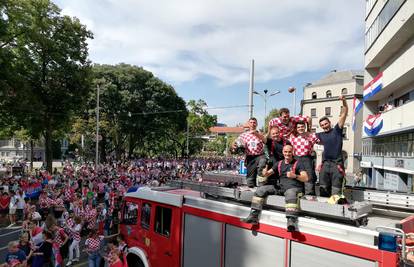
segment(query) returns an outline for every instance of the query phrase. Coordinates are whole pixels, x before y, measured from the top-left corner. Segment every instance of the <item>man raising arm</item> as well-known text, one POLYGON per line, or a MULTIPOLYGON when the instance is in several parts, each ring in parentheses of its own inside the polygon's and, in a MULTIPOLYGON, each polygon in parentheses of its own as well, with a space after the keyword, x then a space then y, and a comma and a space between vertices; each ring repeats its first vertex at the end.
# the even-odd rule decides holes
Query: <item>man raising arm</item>
POLYGON ((343 95, 338 98, 342 101, 343 107, 342 112, 338 121, 334 128, 332 128, 330 120, 326 117, 322 117, 319 121, 320 126, 324 131, 316 134, 320 144, 324 145, 324 149, 322 157, 322 167, 319 175, 320 187, 320 196, 329 197, 332 195, 341 195, 343 190, 344 175, 345 175, 342 155, 343 135, 343 129, 348 111, 348 105, 343 95))

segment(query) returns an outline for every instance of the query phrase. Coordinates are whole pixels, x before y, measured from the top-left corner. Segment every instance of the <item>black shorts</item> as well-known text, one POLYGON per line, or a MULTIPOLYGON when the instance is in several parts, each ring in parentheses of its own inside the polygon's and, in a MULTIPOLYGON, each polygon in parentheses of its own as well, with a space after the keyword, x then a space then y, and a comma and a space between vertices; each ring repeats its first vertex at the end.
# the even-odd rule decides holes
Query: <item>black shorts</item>
POLYGON ((4 208, 6 209, 0 209, 0 214, 4 215, 8 215, 9 213, 9 208, 4 208))

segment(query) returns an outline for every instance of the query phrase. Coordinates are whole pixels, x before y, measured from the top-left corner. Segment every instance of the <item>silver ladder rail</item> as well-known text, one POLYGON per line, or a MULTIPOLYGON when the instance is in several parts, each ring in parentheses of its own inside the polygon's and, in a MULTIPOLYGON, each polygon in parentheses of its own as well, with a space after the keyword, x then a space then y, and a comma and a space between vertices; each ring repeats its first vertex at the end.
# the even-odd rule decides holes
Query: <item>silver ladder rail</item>
MULTIPOLYGON (((361 225, 366 225, 369 215, 372 211, 372 205, 365 202, 355 202, 349 205, 328 204, 327 198, 319 197, 314 199, 301 198, 300 203, 301 211, 307 215, 321 217, 330 218, 345 222, 350 222, 358 226, 361 225)), ((228 188, 220 186, 198 182, 182 180, 173 180, 166 184, 172 187, 188 189, 196 191, 218 198, 225 198, 239 202, 250 203, 254 193, 253 191, 244 191, 237 188, 228 188)), ((269 208, 277 210, 285 210, 285 201, 284 196, 272 195, 267 197, 265 204, 269 208)))

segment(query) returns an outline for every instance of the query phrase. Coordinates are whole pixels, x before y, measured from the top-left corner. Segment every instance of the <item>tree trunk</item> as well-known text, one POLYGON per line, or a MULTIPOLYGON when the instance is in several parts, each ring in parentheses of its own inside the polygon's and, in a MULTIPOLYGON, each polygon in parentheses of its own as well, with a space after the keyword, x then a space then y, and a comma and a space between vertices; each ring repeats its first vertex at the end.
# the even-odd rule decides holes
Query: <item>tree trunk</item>
POLYGON ((52 151, 52 135, 51 137, 52 129, 51 131, 50 127, 47 127, 45 131, 45 149, 46 165, 46 169, 51 175, 52 171, 53 154, 52 151))
POLYGON ((133 138, 132 133, 129 137, 129 143, 128 150, 129 158, 131 159, 134 154, 134 151, 137 144, 136 140, 133 138))

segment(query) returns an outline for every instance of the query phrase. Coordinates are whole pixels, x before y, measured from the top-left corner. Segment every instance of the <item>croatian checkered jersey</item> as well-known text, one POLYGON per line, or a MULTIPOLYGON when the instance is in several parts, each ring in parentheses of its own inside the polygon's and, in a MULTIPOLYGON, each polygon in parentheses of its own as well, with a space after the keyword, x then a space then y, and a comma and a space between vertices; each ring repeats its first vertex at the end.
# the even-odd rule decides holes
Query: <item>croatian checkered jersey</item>
POLYGON ((297 156, 307 156, 311 154, 312 150, 314 144, 319 142, 319 139, 317 138, 315 133, 306 133, 302 136, 300 135, 294 136, 296 135, 290 135, 289 140, 292 145, 294 149, 294 155, 297 156))
POLYGON ((104 238, 104 236, 97 236, 95 237, 91 237, 86 239, 85 244, 87 252, 91 253, 99 250, 100 246, 101 243, 104 238))
POLYGON ((280 117, 274 118, 273 119, 269 121, 269 128, 275 126, 279 128, 282 135, 286 137, 290 135, 296 125, 296 123, 300 121, 306 123, 308 118, 307 116, 303 116, 300 115, 296 116, 291 116, 289 119, 288 125, 283 123, 281 118, 280 117))
POLYGON ((246 155, 260 155, 264 153, 264 145, 263 140, 262 140, 251 132, 246 132, 242 134, 238 137, 242 140, 244 145, 246 149, 246 155))

